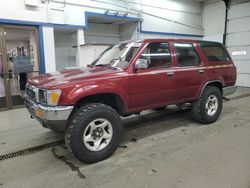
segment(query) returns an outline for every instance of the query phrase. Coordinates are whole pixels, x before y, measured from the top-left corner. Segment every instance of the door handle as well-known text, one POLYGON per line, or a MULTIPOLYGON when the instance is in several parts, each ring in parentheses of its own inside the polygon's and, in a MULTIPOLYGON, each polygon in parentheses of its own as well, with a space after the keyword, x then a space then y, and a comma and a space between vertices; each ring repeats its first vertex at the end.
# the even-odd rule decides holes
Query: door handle
POLYGON ((199 73, 202 74, 206 71, 203 69, 199 69, 199 73))
POLYGON ((169 77, 173 77, 174 73, 175 72, 168 72, 165 74, 169 77))

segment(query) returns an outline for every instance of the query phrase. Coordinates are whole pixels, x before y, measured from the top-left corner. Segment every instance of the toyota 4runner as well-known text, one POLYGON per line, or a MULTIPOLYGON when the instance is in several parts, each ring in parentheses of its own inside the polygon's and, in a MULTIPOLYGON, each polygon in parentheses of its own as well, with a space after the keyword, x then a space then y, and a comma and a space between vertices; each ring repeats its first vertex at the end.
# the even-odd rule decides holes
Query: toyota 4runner
POLYGON ((220 43, 203 41, 166 39, 146 39, 138 41, 121 42, 108 48, 91 64, 86 68, 77 69, 45 74, 28 80, 25 98, 27 108, 33 117, 37 119, 44 127, 49 128, 57 132, 65 132, 65 142, 70 151, 80 160, 87 163, 93 163, 107 158, 116 150, 122 135, 123 128, 120 116, 125 116, 143 111, 147 109, 159 109, 171 104, 178 105, 191 102, 194 119, 204 124, 209 124, 215 122, 221 114, 223 102, 223 97, 235 91, 236 67, 224 46, 220 43))

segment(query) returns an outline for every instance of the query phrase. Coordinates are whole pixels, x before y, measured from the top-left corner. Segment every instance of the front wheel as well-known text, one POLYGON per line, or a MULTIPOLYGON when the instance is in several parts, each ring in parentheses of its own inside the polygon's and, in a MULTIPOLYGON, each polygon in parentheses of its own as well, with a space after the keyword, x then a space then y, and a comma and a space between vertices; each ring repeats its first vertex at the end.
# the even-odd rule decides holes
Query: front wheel
POLYGON ((66 144, 71 152, 80 160, 86 163, 92 163, 97 162, 103 160, 111 155, 115 151, 119 144, 123 129, 120 117, 116 111, 111 107, 103 104, 97 103, 89 104, 82 107, 76 113, 74 118, 67 129, 65 138, 66 144))
POLYGON ((192 106, 192 110, 194 118, 198 121, 205 124, 209 124, 215 122, 219 117, 221 113, 223 104, 222 93, 220 89, 214 86, 207 86, 200 97, 197 101, 193 102, 192 106))

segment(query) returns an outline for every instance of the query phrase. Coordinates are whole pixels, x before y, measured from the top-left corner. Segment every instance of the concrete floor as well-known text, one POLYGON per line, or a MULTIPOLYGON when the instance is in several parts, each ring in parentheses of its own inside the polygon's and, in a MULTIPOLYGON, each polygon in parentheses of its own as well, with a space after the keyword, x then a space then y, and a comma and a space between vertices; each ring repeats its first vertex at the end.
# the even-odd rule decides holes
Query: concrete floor
MULTIPOLYGON (((62 146, 51 148, 29 155, 0 161, 0 187, 33 187, 68 187, 72 188, 77 187, 91 188, 96 187, 106 188, 117 187, 135 187, 142 188, 146 187, 188 188, 250 188, 250 120, 250 89, 243 88, 238 90, 231 101, 225 102, 223 112, 219 120, 214 124, 203 126, 193 120, 189 110, 180 111, 173 106, 162 112, 147 111, 140 116, 135 116, 124 119, 125 131, 121 146, 109 159, 95 164, 87 165, 80 162, 62 146), (246 96, 238 99, 237 95, 246 96)), ((54 134, 43 128, 34 120, 30 119, 25 109, 18 109, 9 111, 0 112, 0 155, 62 139, 62 135, 54 134)))

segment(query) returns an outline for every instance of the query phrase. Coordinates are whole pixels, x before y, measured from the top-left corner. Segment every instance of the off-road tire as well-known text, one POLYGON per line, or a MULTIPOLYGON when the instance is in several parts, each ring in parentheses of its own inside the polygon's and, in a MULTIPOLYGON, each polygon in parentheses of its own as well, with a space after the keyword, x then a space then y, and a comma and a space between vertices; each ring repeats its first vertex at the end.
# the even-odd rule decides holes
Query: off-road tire
POLYGON ((74 117, 71 122, 70 122, 65 135, 65 143, 69 150, 73 153, 76 158, 85 163, 94 163, 105 159, 112 155, 118 146, 123 132, 123 128, 119 114, 111 107, 107 105, 99 103, 88 104, 83 106, 78 110, 75 113, 74 117), (92 151, 88 149, 84 143, 83 138, 84 132, 87 127, 89 123, 98 118, 103 118, 109 121, 111 125, 113 130, 113 134, 111 139, 108 145, 103 149, 99 151, 92 151))
POLYGON ((221 113, 223 104, 222 94, 221 90, 217 87, 213 86, 206 86, 198 100, 192 103, 192 111, 194 119, 195 119, 201 123, 205 124, 209 124, 215 122, 219 117, 221 113), (218 102, 218 106, 217 110, 214 115, 211 116, 210 117, 206 111, 206 103, 208 99, 211 95, 215 96, 217 98, 218 102))

